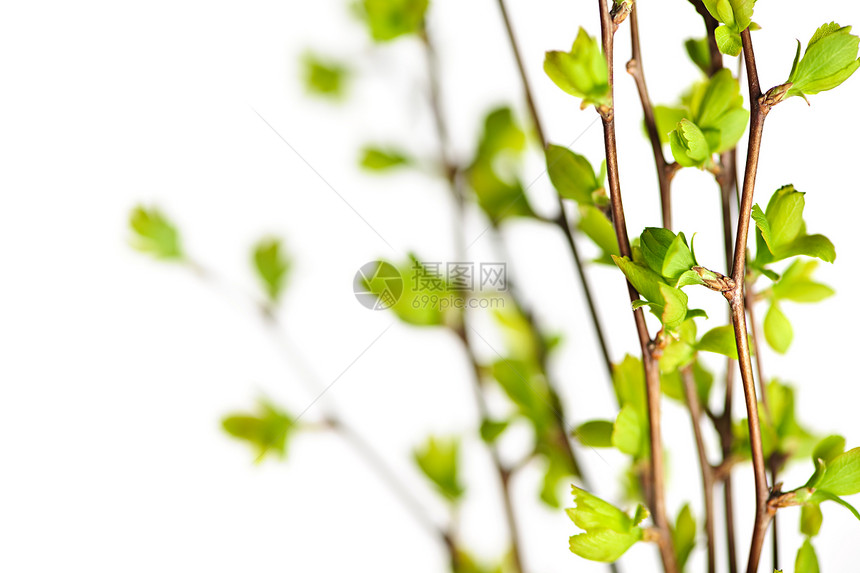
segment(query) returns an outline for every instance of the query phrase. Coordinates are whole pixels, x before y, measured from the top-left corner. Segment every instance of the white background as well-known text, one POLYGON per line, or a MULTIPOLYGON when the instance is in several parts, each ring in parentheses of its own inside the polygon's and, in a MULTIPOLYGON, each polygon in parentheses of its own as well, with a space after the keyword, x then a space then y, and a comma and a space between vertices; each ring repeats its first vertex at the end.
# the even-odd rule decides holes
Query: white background
MULTIPOLYGON (((294 440, 287 463, 252 464, 252 453, 220 433, 219 417, 266 394, 295 413, 315 397, 301 384, 304 373, 263 326, 244 293, 258 293, 249 265, 249 246, 264 234, 282 235, 295 257, 295 271, 280 317, 321 384, 329 384, 395 319, 357 305, 351 291, 352 273, 368 260, 416 251, 423 260, 450 260, 454 248, 445 186, 415 173, 372 179, 355 168, 357 148, 365 141, 395 142, 418 154, 431 154, 436 146, 426 104, 424 59, 413 39, 375 48, 343 2, 153 2, 5 2, 0 20, 0 159, 0 250, 4 275, 0 293, 0 570, 13 572, 84 571, 443 571, 445 555, 336 436, 308 434, 294 440), (126 215, 137 202, 158 205, 177 222, 190 255, 225 278, 227 287, 211 288, 181 268, 153 263, 127 247, 126 215), (342 106, 309 100, 301 87, 299 57, 307 47, 348 62, 356 69, 348 100, 342 106), (253 113, 255 108, 347 201, 342 201, 253 113), (345 203, 352 205, 394 248, 388 247, 345 203)), ((853 446, 860 442, 856 361, 858 310, 852 295, 860 263, 856 229, 860 80, 853 78, 834 93, 785 102, 770 115, 765 130, 757 201, 787 182, 806 192, 809 231, 827 233, 838 248, 836 265, 822 265, 818 276, 839 294, 815 307, 787 306, 797 336, 788 356, 764 355, 767 373, 795 382, 802 421, 818 432, 844 432, 853 446)), ((333 407, 362 431, 435 516, 444 520, 445 510, 409 462, 409 451, 429 433, 471 432, 477 427, 464 357, 450 335, 394 324, 338 381, 307 417, 333 407)), ((575 423, 613 415, 612 403, 566 247, 557 231, 528 221, 506 227, 513 276, 523 285, 546 328, 564 333, 565 343, 554 364, 575 423)), ((521 105, 520 88, 495 2, 439 0, 429 20, 443 61, 445 109, 460 156, 466 160, 477 136, 480 115, 494 104, 521 105)), ((542 75, 543 52, 568 48, 579 25, 598 33, 596 2, 520 0, 510 6, 551 141, 564 145, 585 132, 573 149, 600 162, 600 123, 542 75)), ((625 26, 617 37, 617 111, 624 196, 631 234, 658 222, 656 182, 633 83, 622 70, 630 49, 625 26)), ((853 2, 760 2, 754 19, 764 27, 754 38, 764 87, 786 80, 797 38, 805 41, 823 22, 859 23, 860 9, 853 2)), ((644 63, 654 101, 670 103, 698 74, 680 49, 683 38, 702 35, 701 20, 686 1, 642 4, 644 63)), ((535 505, 540 468, 531 466, 513 482, 530 571, 605 571, 568 553, 566 538, 576 530, 563 514, 535 505)), ((480 556, 491 560, 505 549, 505 531, 494 477, 481 444, 468 442, 463 460, 469 495, 462 517, 463 541, 480 556)), ((696 236, 698 259, 713 269, 722 264, 717 192, 709 175, 685 169, 675 184, 675 226, 696 236)), ((687 499, 702 513, 688 420, 680 407, 665 405, 672 475, 668 497, 672 513, 687 499)), ((615 360, 637 348, 620 273, 609 268, 590 268, 615 360)), ((825 505, 825 524, 816 545, 824 571, 847 570, 860 559, 859 523, 841 508, 825 505)), ((580 454, 602 496, 616 497, 622 457, 583 449, 580 454)), ((751 473, 746 466, 737 472, 740 554, 751 526, 751 473)), ((796 509, 781 513, 784 567, 791 570, 798 541, 796 509)), ((624 556, 625 571, 647 571, 657 559, 653 547, 642 546, 624 556)), ((552 214, 552 192, 545 177, 530 189, 535 205, 552 214)), ((715 325, 725 310, 708 292, 696 292, 690 302, 710 309, 715 325)), ((498 259, 485 236, 469 252, 476 261, 498 259)), ((802 462, 785 477, 789 488, 803 483, 812 466, 802 462)), ((522 176, 529 183, 543 170, 534 152, 522 176)), ((475 213, 467 233, 477 238, 486 223, 475 213)), ((697 550, 689 569, 701 570, 704 555, 697 550)))

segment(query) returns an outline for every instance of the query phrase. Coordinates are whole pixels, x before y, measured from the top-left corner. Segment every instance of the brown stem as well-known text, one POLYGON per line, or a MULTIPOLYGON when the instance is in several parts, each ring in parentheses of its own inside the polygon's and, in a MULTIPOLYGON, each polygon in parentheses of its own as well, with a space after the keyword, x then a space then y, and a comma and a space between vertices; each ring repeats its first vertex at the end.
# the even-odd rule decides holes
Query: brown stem
POLYGON ((750 354, 744 299, 744 283, 746 272, 746 251, 756 176, 765 117, 770 108, 762 97, 750 35, 748 28, 742 34, 743 51, 748 77, 751 111, 749 140, 733 261, 732 276, 736 287, 725 294, 730 304, 748 419, 756 499, 755 519, 747 569, 747 573, 753 573, 757 570, 766 531, 772 517, 767 504, 769 493, 761 437, 761 430, 758 412, 758 403, 750 354))
MULTIPOLYGON (((650 478, 652 485, 650 504, 655 524, 660 532, 658 544, 664 571, 668 573, 677 573, 678 569, 665 506, 665 474, 660 423, 660 402, 661 394, 658 363, 654 354, 655 346, 648 333, 643 312, 641 308, 634 311, 634 318, 642 352, 645 375, 649 423, 649 439, 651 448, 650 465, 650 478)), ((616 138, 614 122, 614 104, 601 110, 610 198, 614 226, 621 256, 631 257, 631 250, 624 215, 619 178, 616 138)), ((609 98, 611 103, 613 96, 613 53, 615 25, 610 15, 607 0, 599 0, 602 43, 608 69, 609 98)), ((628 281, 628 291, 631 301, 639 300, 639 294, 628 281)))
MULTIPOLYGON (((589 283, 585 274, 583 265, 560 194, 556 193, 558 208, 558 217, 552 220, 561 230, 571 251, 579 280, 583 290, 591 320, 597 338, 605 368, 611 384, 613 367, 603 329, 596 308, 589 283)), ((543 150, 547 149, 548 141, 536 105, 531 86, 527 75, 522 57, 504 0, 498 0, 498 5, 503 18, 508 39, 515 58, 524 93, 527 106, 543 150)))
POLYGON ((714 471, 708 459, 700 423, 702 415, 692 368, 688 366, 682 370, 682 377, 684 393, 687 407, 691 417, 702 481, 705 515, 705 527, 707 543, 707 553, 708 573, 715 573, 715 544, 713 494, 714 486, 714 471))
MULTIPOLYGON (((421 36, 427 61, 429 82, 431 110, 437 131, 440 157, 444 165, 448 184, 455 206, 455 224, 458 259, 463 261, 463 224, 465 205, 464 193, 459 183, 458 170, 450 157, 447 127, 442 109, 440 93, 440 74, 434 46, 425 27, 421 36)), ((524 573, 520 539, 513 506, 512 494, 509 486, 511 473, 504 465, 495 444, 487 444, 499 480, 506 521, 509 532, 512 558, 516 571, 524 573)), ((482 370, 467 335, 467 316, 464 309, 460 314, 460 323, 453 329, 462 343, 472 369, 472 383, 481 421, 486 421, 490 418, 482 388, 482 370)))
POLYGON ((639 35, 638 18, 639 6, 635 4, 630 14, 630 21, 632 52, 631 58, 627 64, 627 70, 633 77, 636 85, 644 115, 645 122, 656 166, 660 191, 663 228, 672 229, 671 186, 672 177, 679 166, 675 164, 668 164, 663 153, 660 137, 657 129, 653 106, 648 91, 643 68, 639 35))

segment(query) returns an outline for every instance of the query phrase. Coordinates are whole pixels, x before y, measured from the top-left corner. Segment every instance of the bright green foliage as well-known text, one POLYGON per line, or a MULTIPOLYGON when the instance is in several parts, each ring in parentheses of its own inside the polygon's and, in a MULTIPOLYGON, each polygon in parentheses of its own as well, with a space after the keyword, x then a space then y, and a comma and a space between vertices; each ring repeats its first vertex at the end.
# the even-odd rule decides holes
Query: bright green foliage
POLYGON ((610 439, 612 446, 637 460, 649 457, 648 428, 648 417, 643 366, 640 360, 627 354, 622 362, 616 364, 613 370, 613 383, 618 401, 621 409, 615 421, 610 439))
POLYGON ((785 97, 810 95, 835 88, 853 74, 860 65, 858 57, 858 46, 860 38, 850 34, 851 26, 841 27, 837 23, 823 24, 815 33, 809 42, 802 58, 800 56, 801 45, 798 40, 797 51, 787 83, 792 84, 785 97))
MULTIPOLYGON (((687 107, 676 107, 661 105, 655 105, 654 110, 655 120, 656 126, 661 143, 665 144, 669 143, 670 133, 674 131, 676 127, 679 123, 690 115, 687 107)), ((647 130, 645 134, 647 137, 647 130)))
POLYGON ((765 338, 770 346, 777 352, 782 354, 786 353, 793 339, 793 329, 789 321, 778 304, 773 302, 764 317, 763 327, 765 338))
POLYGON ((530 322, 515 305, 510 305, 502 309, 493 310, 493 317, 501 332, 508 352, 508 357, 520 361, 530 368, 539 370, 540 348, 540 341, 530 322))
POLYGON ((813 281, 811 277, 818 264, 816 260, 802 260, 798 259, 791 264, 771 288, 772 297, 777 300, 785 300, 800 303, 812 303, 821 301, 833 295, 834 291, 829 286, 813 281))
POLYGON ((606 215, 601 209, 591 206, 580 206, 580 218, 578 224, 578 228, 596 244, 601 250, 601 255, 594 261, 606 264, 613 264, 612 256, 618 256, 620 252, 614 227, 606 215))
POLYGON ((486 118, 474 161, 466 171, 467 181, 476 194, 480 206, 494 224, 498 223, 507 218, 517 216, 532 216, 533 212, 524 191, 523 185, 515 175, 519 168, 519 158, 527 143, 522 128, 515 122, 511 108, 503 107, 491 111, 486 118))
POLYGON ((342 64, 328 60, 309 52, 303 55, 302 59, 303 77, 306 90, 311 94, 333 99, 343 98, 349 74, 348 68, 342 64))
POLYGON ((594 448, 604 448, 613 447, 612 439, 614 427, 612 422, 604 420, 594 420, 582 424, 572 433, 583 445, 594 448))
POLYGON ((795 563, 795 573, 819 573, 819 566, 816 554, 812 545, 809 539, 806 539, 798 551, 795 563))
POLYGON ((669 286, 661 276, 645 266, 632 262, 627 258, 612 256, 613 260, 622 271, 633 286, 645 299, 644 303, 640 301, 636 307, 646 305, 650 307, 652 313, 659 318, 665 327, 669 329, 677 328, 685 319, 687 315, 687 295, 679 289, 669 286))
POLYGON ((494 443, 509 426, 509 421, 505 420, 500 420, 502 421, 485 419, 481 422, 480 429, 481 439, 488 443, 494 443))
POLYGON ((547 52, 544 61, 544 71, 557 86, 569 94, 582 99, 582 108, 589 105, 602 106, 611 106, 608 81, 608 67, 597 40, 586 33, 584 29, 580 28, 570 52, 552 51, 547 52))
POLYGON ((633 405, 627 404, 622 407, 616 419, 611 437, 611 444, 621 452, 639 459, 648 457, 648 443, 646 439, 647 434, 643 430, 643 426, 647 427, 647 418, 642 418, 633 405))
POLYGON ((833 460, 844 452, 846 442, 845 438, 839 435, 832 435, 823 439, 818 443, 813 451, 812 459, 815 464, 819 459, 826 464, 830 464, 833 460))
POLYGON ((640 236, 640 244, 643 256, 650 269, 659 274, 671 284, 676 284, 682 275, 698 264, 697 263, 683 233, 676 235, 667 229, 659 228, 646 228, 640 236))
POLYGON ((283 253, 281 240, 273 238, 261 240, 254 248, 252 260, 257 275, 263 285, 269 300, 273 303, 277 301, 282 293, 287 276, 291 266, 289 258, 283 253))
POLYGON ((425 14, 429 4, 429 0, 361 0, 358 6, 360 16, 365 20, 372 38, 377 42, 386 42, 405 35, 417 34, 423 30, 425 14))
POLYGON ((415 449, 413 453, 414 460, 423 473, 436 487, 441 494, 451 502, 456 502, 460 500, 465 490, 460 482, 458 465, 460 446, 458 438, 443 438, 431 437, 420 447, 415 449))
POLYGON ((713 328, 704 334, 697 344, 697 349, 701 351, 711 352, 721 354, 737 360, 738 356, 737 347, 733 328, 730 324, 713 328))
POLYGON ((235 413, 222 418, 222 426, 225 432, 234 438, 247 442, 256 452, 257 456, 256 461, 260 462, 270 453, 278 455, 282 458, 286 456, 288 439, 297 426, 295 420, 289 415, 282 411, 266 400, 260 399, 255 413, 235 413))
POLYGON ((706 74, 710 71, 711 63, 711 57, 708 39, 706 36, 701 38, 691 38, 686 40, 684 45, 687 53, 691 60, 702 72, 706 74))
POLYGON ((825 464, 825 469, 822 475, 813 483, 808 485, 819 490, 824 490, 836 496, 852 495, 860 492, 860 447, 854 448, 835 457, 825 464))
POLYGON ((823 235, 806 235, 806 226, 803 220, 803 212, 805 205, 805 193, 797 192, 791 184, 777 190, 771 198, 764 212, 757 204, 753 206, 752 215, 757 227, 756 265, 761 266, 793 256, 804 255, 817 258, 832 263, 836 256, 834 245, 823 235))
POLYGON ((638 506, 635 515, 631 517, 616 507, 577 487, 572 485, 575 507, 566 510, 569 517, 584 532, 570 537, 570 548, 573 553, 590 560, 606 562, 616 561, 635 543, 643 539, 643 531, 639 524, 649 515, 643 506, 638 506))
MULTIPOLYGON (((425 266, 411 253, 408 259, 400 265, 388 263, 396 267, 402 280, 402 293, 390 307, 397 317, 405 323, 415 326, 440 326, 453 324, 458 312, 455 307, 458 302, 462 304, 463 293, 451 290, 448 284, 432 270, 425 266)), ((391 288, 390 277, 375 277, 366 285, 369 292, 376 293, 380 296, 391 288)))
POLYGON ((387 149, 375 146, 367 146, 362 149, 359 163, 362 168, 371 171, 385 171, 400 167, 408 166, 412 163, 412 159, 403 152, 393 149, 387 149))
POLYGON ((573 467, 567 453, 559 443, 542 440, 536 450, 545 461, 544 474, 539 495, 541 501, 553 508, 560 508, 562 504, 559 494, 562 484, 568 484, 571 476, 579 475, 578 469, 573 467))
POLYGON ((722 24, 715 32, 715 37, 719 48, 722 53, 733 56, 737 56, 741 53, 742 45, 740 34, 751 25, 755 0, 704 0, 704 4, 713 17, 722 24))
MULTIPOLYGON (((689 95, 685 97, 684 119, 680 120, 668 137, 674 158, 681 165, 687 167, 700 167, 707 166, 713 155, 734 147, 742 136, 749 118, 749 112, 744 108, 739 84, 728 69, 722 69, 709 79, 695 85, 689 95)), ((660 120, 663 124, 662 129, 666 129, 665 122, 669 114, 678 114, 678 108, 662 108, 660 120)))
MULTIPOLYGON (((759 415, 762 425, 762 446, 766 458, 776 452, 784 455, 789 459, 810 455, 816 443, 815 437, 808 431, 800 425, 796 418, 794 393, 793 388, 776 380, 772 380, 766 387, 768 401, 770 412, 770 418, 765 413, 760 405, 759 415)), ((735 425, 735 454, 746 458, 750 457, 750 445, 748 431, 747 420, 745 419, 735 425)))
POLYGON ((802 533, 808 537, 814 537, 819 533, 823 520, 823 515, 819 505, 811 503, 809 504, 804 504, 801 508, 800 529, 802 533))
POLYGON ((158 209, 138 206, 131 211, 129 223, 132 234, 131 246, 138 251, 149 254, 157 259, 168 260, 175 260, 182 259, 183 255, 178 232, 171 222, 164 217, 158 209))
POLYGON ((513 359, 500 359, 491 366, 491 373, 513 403, 517 406, 519 414, 531 422, 538 436, 548 433, 553 426, 555 414, 551 406, 551 397, 545 382, 533 366, 521 360, 513 359))
POLYGON ((563 198, 574 200, 581 205, 594 205, 605 201, 605 192, 603 186, 603 178, 598 176, 587 159, 565 147, 549 144, 546 153, 547 172, 554 187, 563 198))
POLYGON ((685 504, 679 512, 676 518, 675 524, 671 531, 679 571, 683 571, 691 553, 696 544, 696 523, 689 506, 689 504, 685 504))

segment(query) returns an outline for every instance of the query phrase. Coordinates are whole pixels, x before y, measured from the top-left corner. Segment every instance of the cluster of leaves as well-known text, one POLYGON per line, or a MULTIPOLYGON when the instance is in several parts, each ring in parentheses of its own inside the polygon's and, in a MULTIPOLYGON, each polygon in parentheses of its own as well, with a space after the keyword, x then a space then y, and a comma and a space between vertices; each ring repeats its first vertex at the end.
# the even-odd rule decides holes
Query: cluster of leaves
POLYGON ((675 161, 683 167, 712 167, 714 155, 735 147, 744 133, 750 114, 743 106, 743 100, 738 82, 728 69, 722 69, 711 77, 695 84, 683 97, 680 106, 656 106, 654 111, 659 135, 664 142, 668 141, 675 161))
POLYGON ((749 27, 754 26, 752 19, 755 0, 703 0, 704 5, 713 17, 721 24, 715 31, 715 38, 720 51, 725 54, 737 57, 742 51, 741 33, 749 27))
POLYGON ((643 540, 645 531, 639 526, 644 519, 648 517, 648 512, 644 506, 639 503, 632 517, 609 503, 575 486, 572 486, 575 506, 567 510, 568 517, 584 532, 570 537, 570 548, 573 553, 590 560, 608 562, 617 561, 635 542, 643 540))
POLYGON ((588 35, 584 29, 580 28, 569 52, 549 51, 545 54, 544 71, 557 86, 567 93, 581 99, 583 108, 592 105, 599 107, 611 105, 607 63, 599 44, 595 38, 588 35))
POLYGON ((808 43, 802 58, 800 53, 801 45, 798 40, 797 52, 787 81, 784 85, 789 87, 784 97, 798 96, 803 97, 832 89, 840 85, 860 67, 860 60, 857 56, 860 38, 850 34, 851 26, 842 27, 835 23, 829 23, 819 27, 808 43))
POLYGON ((820 234, 810 235, 806 233, 806 225, 803 219, 803 212, 805 205, 804 193, 798 191, 791 185, 785 185, 773 194, 764 211, 757 204, 752 207, 752 217, 756 224, 756 259, 751 264, 752 268, 762 269, 768 264, 794 256, 801 255, 818 258, 826 262, 833 262, 836 256, 835 248, 828 238, 820 234))

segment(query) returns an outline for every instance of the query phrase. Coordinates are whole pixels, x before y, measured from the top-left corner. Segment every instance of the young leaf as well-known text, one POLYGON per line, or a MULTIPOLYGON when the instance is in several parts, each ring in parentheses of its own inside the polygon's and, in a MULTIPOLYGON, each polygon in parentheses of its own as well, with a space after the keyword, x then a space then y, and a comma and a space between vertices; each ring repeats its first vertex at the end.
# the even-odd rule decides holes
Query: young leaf
POLYGON ((711 57, 708 38, 704 37, 702 38, 691 38, 686 40, 684 45, 687 53, 693 63, 705 74, 709 73, 711 65, 711 57))
POLYGON ((663 262, 661 274, 668 279, 677 279, 683 274, 688 271, 697 264, 687 243, 683 233, 679 233, 674 239, 667 249, 663 262))
POLYGON ((546 153, 547 172, 553 185, 562 197, 573 200, 582 205, 594 205, 593 192, 603 188, 591 165, 587 159, 565 147, 549 144, 546 153))
POLYGON ((845 438, 839 435, 831 435, 821 440, 816 446, 812 456, 813 462, 819 460, 823 461, 826 465, 830 464, 833 460, 844 452, 846 442, 845 438))
POLYGON ((611 105, 609 94, 608 73, 606 62, 596 39, 588 35, 584 29, 580 28, 570 52, 553 51, 547 52, 544 62, 544 71, 557 86, 569 94, 582 99, 583 108, 588 105, 605 106, 611 105))
POLYGON ((580 218, 578 224, 578 228, 596 244, 601 249, 602 253, 597 262, 612 264, 612 256, 618 256, 620 252, 614 228, 611 222, 607 217, 602 210, 592 206, 582 206, 580 209, 580 218))
MULTIPOLYGON (((682 107, 671 107, 662 105, 658 105, 654 107, 655 122, 660 140, 663 144, 669 143, 669 134, 676 128, 677 124, 687 117, 689 113, 687 109, 682 107)), ((647 136, 647 129, 644 134, 647 136)))
POLYGON ((509 421, 505 420, 500 421, 486 419, 481 422, 480 429, 480 435, 483 441, 487 443, 494 443, 509 426, 509 421))
POLYGON ((698 350, 721 354, 737 360, 738 356, 733 327, 730 324, 725 326, 715 327, 704 334, 696 346, 698 350))
POLYGON ((262 283, 271 302, 277 302, 283 290, 284 283, 291 266, 289 259, 283 253, 280 239, 263 239, 254 247, 253 256, 253 263, 258 277, 262 283))
POLYGON ((774 301, 770 306, 764 318, 763 326, 765 338, 770 346, 777 352, 781 354, 786 353, 793 339, 793 330, 791 324, 780 308, 778 304, 774 301))
POLYGON ((412 159, 407 155, 401 151, 374 146, 367 146, 362 149, 359 163, 362 168, 371 171, 386 171, 394 168, 406 166, 412 163, 412 159))
POLYGON ((806 261, 797 259, 793 262, 772 287, 772 292, 775 299, 780 300, 787 300, 800 303, 809 303, 821 301, 833 295, 835 291, 826 285, 811 280, 811 276, 818 263, 814 260, 806 261))
POLYGON ((177 230, 170 221, 166 219, 158 209, 138 206, 130 213, 129 225, 133 235, 131 243, 132 247, 141 252, 149 254, 157 259, 168 260, 178 260, 183 258, 179 235, 177 230))
POLYGON ((344 94, 348 76, 348 68, 342 64, 328 60, 312 53, 308 52, 302 56, 303 77, 306 91, 313 95, 334 99, 340 99, 344 94))
POLYGON ((459 455, 459 440, 455 438, 440 438, 430 437, 423 445, 413 451, 413 455, 415 462, 428 479, 434 484, 440 493, 450 501, 457 502, 462 496, 465 491, 459 480, 459 471, 458 467, 459 455))
POLYGON ((646 512, 636 509, 635 520, 614 506, 575 486, 572 486, 575 507, 567 510, 567 514, 574 523, 586 532, 570 537, 570 548, 573 553, 590 560, 608 562, 616 561, 636 542, 643 538, 643 530, 635 524, 645 518, 646 512))
POLYGON ((683 571, 690 554, 695 547, 696 543, 696 523, 689 506, 689 504, 685 504, 678 513, 674 526, 671 531, 673 543, 675 550, 678 567, 680 571, 683 571))
POLYGON ((813 547, 809 539, 806 539, 798 551, 795 563, 795 573, 820 573, 818 561, 813 547))
POLYGON ((675 160, 679 164, 686 167, 702 166, 710 156, 710 151, 708 143, 702 130, 694 123, 687 119, 685 119, 678 123, 674 131, 669 134, 669 141, 672 153, 675 160))
POLYGON ((819 532, 823 521, 823 517, 819 504, 808 503, 801 506, 800 531, 808 537, 815 537, 819 532))
POLYGON ((815 486, 818 490, 824 490, 836 496, 852 495, 860 492, 860 446, 847 451, 834 458, 826 467, 823 475, 815 486))
POLYGON ((640 458, 647 454, 647 444, 643 439, 647 432, 647 420, 640 420, 635 408, 631 405, 625 405, 621 410, 614 425, 611 437, 612 446, 625 454, 640 458))
POLYGON ((277 408, 269 402, 261 399, 258 403, 256 412, 231 414, 222 419, 222 427, 225 432, 234 438, 247 442, 256 452, 257 456, 256 461, 261 462, 269 452, 275 454, 282 458, 286 456, 288 439, 295 427, 295 421, 291 416, 277 408))
POLYGON ((415 34, 423 30, 424 18, 430 0, 361 0, 359 7, 361 16, 367 24, 372 38, 377 42, 386 42, 405 35, 415 34))
POLYGON ((574 430, 573 434, 579 442, 586 446, 596 448, 604 448, 613 447, 612 438, 614 427, 612 422, 604 420, 594 420, 582 424, 574 430))
POLYGON ((755 0, 704 0, 703 4, 715 19, 724 25, 719 27, 715 32, 715 37, 719 48, 722 53, 733 56, 739 55, 741 51, 741 43, 740 34, 751 25, 751 21, 755 0))
POLYGON ((798 59, 800 55, 800 43, 798 42, 797 53, 794 64, 786 84, 791 84, 785 97, 798 96, 803 97, 835 88, 853 74, 860 65, 860 61, 857 57, 860 38, 850 34, 851 26, 841 27, 835 23, 821 25, 810 40, 802 58, 798 59))
POLYGON ((764 212, 756 204, 753 208, 752 217, 758 229, 756 258, 758 266, 798 255, 804 255, 819 258, 828 262, 835 260, 836 253, 832 243, 823 235, 808 235, 804 232, 806 227, 802 217, 805 204, 804 193, 796 191, 792 185, 786 185, 776 191, 769 201, 767 208, 764 212))

